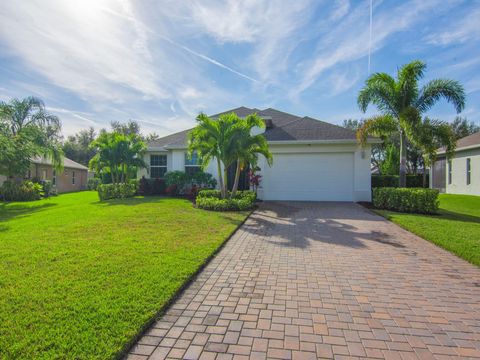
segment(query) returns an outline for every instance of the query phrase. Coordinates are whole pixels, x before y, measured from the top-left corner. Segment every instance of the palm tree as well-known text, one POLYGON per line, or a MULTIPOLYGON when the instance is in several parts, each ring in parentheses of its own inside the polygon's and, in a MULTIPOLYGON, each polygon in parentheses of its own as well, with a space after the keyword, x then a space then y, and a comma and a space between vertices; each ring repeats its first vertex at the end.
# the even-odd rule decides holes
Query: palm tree
POLYGON ((423 76, 426 64, 417 60, 403 66, 398 71, 396 79, 385 73, 375 73, 368 78, 364 87, 358 95, 358 105, 364 113, 367 109, 369 104, 375 105, 382 114, 367 120, 357 133, 358 140, 364 145, 369 135, 380 136, 394 134, 399 134, 400 142, 400 170, 399 187, 406 187, 406 143, 407 139, 413 142, 413 138, 422 118, 422 114, 429 110, 436 102, 442 98, 453 104, 457 113, 461 112, 465 106, 465 94, 462 85, 457 81, 445 79, 436 79, 429 82, 419 89, 418 82, 423 76))
POLYGON ((423 168, 423 187, 426 187, 426 174, 425 167, 431 167, 436 158, 436 150, 441 147, 445 147, 447 158, 450 158, 453 154, 456 144, 455 134, 451 126, 447 123, 443 121, 425 117, 423 121, 418 125, 412 137, 413 144, 421 150, 424 165, 423 168))
POLYGON ((267 142, 263 134, 252 135, 252 129, 256 127, 262 128, 266 127, 264 121, 256 114, 252 114, 243 119, 238 119, 242 126, 241 127, 242 131, 238 132, 235 140, 237 144, 235 147, 236 167, 235 178, 232 190, 231 197, 234 198, 238 188, 240 174, 243 169, 249 165, 254 166, 257 164, 259 154, 263 155, 266 159, 269 166, 271 166, 273 158, 269 150, 267 142))
POLYGON ((61 134, 60 135, 61 125, 60 120, 56 116, 51 114, 46 111, 44 103, 40 99, 33 97, 28 97, 22 100, 13 99, 9 102, 0 102, 0 130, 3 138, 8 140, 3 143, 4 150, 2 156, 0 156, 0 172, 6 174, 10 177, 23 177, 28 170, 32 159, 37 156, 41 156, 51 160, 54 167, 61 170, 63 159, 63 153, 60 142, 61 134))
POLYGON ((191 156, 195 150, 201 160, 201 166, 203 170, 207 167, 210 161, 216 159, 219 181, 219 185, 222 199, 227 197, 227 168, 236 160, 235 153, 236 142, 234 140, 242 129, 236 114, 232 113, 220 115, 218 119, 211 119, 205 113, 201 113, 196 117, 197 125, 189 134, 189 152, 191 156))

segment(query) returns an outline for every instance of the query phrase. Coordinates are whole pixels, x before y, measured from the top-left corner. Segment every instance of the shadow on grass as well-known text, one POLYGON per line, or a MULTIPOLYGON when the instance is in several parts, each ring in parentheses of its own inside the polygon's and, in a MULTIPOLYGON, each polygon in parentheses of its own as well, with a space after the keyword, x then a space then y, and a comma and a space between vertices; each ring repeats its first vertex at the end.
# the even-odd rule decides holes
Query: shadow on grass
POLYGON ((23 204, 16 204, 0 203, 0 231, 4 231, 8 229, 8 227, 4 223, 16 218, 20 218, 29 216, 36 213, 49 209, 58 205, 54 203, 45 203, 34 206, 31 206, 31 202, 23 204))
POLYGON ((146 196, 142 197, 137 197, 122 199, 113 199, 102 201, 98 200, 98 201, 92 203, 93 205, 108 206, 123 205, 132 206, 139 205, 147 203, 158 203, 170 200, 183 200, 187 201, 187 199, 180 198, 176 198, 164 196, 146 196))
POLYGON ((480 217, 466 214, 440 209, 439 214, 432 216, 441 219, 456 221, 467 222, 476 223, 480 223, 480 217))

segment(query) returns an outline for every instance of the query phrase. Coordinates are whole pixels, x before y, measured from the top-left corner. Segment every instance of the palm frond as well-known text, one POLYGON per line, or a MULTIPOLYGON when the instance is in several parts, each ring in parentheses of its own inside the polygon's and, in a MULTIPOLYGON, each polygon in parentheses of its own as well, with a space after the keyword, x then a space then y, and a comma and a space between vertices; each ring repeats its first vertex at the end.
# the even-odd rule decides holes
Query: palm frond
POLYGON ((395 116, 397 112, 395 108, 395 82, 392 77, 385 73, 377 73, 370 76, 367 80, 365 85, 361 90, 357 99, 358 106, 364 113, 367 109, 369 104, 375 104, 381 111, 395 116))
POLYGON ((465 92, 463 86, 458 82, 454 80, 442 79, 436 79, 427 83, 421 90, 415 105, 421 112, 427 112, 439 99, 444 98, 448 102, 453 104, 457 113, 461 112, 465 106, 465 92))
POLYGON ((356 134, 358 140, 360 144, 365 145, 367 141, 369 136, 377 136, 379 137, 388 136, 398 131, 399 130, 398 125, 399 125, 395 118, 389 115, 383 115, 379 116, 376 116, 366 120, 356 134))

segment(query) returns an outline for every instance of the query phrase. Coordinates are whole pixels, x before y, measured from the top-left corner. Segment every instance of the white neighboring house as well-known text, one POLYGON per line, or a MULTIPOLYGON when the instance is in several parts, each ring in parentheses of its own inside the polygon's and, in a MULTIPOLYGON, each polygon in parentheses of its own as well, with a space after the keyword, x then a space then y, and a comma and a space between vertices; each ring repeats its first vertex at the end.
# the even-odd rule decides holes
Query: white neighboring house
POLYGON ((438 157, 430 172, 430 183, 432 188, 436 188, 443 192, 454 194, 480 195, 480 132, 478 132, 458 140, 456 145, 456 149, 453 156, 450 160, 446 160, 445 149, 440 149, 437 151, 438 157))
MULTIPOLYGON (((263 110, 241 107, 213 115, 213 119, 224 113, 235 112, 240 118, 256 112, 266 123, 265 135, 273 156, 273 164, 271 168, 261 156, 258 165, 261 169, 262 180, 258 192, 259 198, 265 200, 339 201, 371 201, 371 172, 370 168, 371 144, 381 140, 371 138, 362 149, 358 144, 354 132, 342 127, 307 117, 300 117, 270 108, 263 110)), ((190 172, 199 170, 197 158, 187 159, 187 135, 190 129, 154 141, 148 144, 148 149, 144 159, 150 168, 138 171, 138 177, 161 178, 168 171, 178 170, 190 172)), ((212 161, 206 171, 212 174, 218 181, 216 162, 212 161)), ((228 183, 232 183, 233 171, 228 183)))

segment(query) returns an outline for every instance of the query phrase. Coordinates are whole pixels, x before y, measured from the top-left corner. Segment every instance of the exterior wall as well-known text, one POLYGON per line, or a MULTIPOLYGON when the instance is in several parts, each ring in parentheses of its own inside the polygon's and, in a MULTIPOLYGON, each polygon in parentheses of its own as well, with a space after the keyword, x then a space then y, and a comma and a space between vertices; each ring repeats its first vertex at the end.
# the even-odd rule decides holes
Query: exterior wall
POLYGON ((480 148, 467 150, 457 151, 451 160, 452 164, 452 181, 450 185, 448 182, 448 163, 447 161, 446 174, 446 192, 453 194, 480 195, 480 148), (466 159, 471 158, 471 183, 467 186, 466 175, 466 159))
MULTIPOLYGON (((353 159, 353 178, 352 201, 371 201, 371 176, 370 169, 371 147, 369 144, 364 148, 360 148, 357 144, 341 145, 336 144, 302 145, 279 145, 271 144, 270 149, 273 154, 273 160, 275 164, 275 154, 288 154, 335 153, 351 154, 353 159)), ((147 164, 149 164, 151 154, 167 154, 167 171, 172 171, 176 170, 185 171, 185 156, 186 150, 176 149, 166 152, 150 151, 146 153, 144 159, 147 164)), ((207 167, 206 172, 210 173, 218 180, 217 162, 213 159, 207 167)), ((143 176, 150 178, 148 169, 140 169, 137 175, 139 179, 143 176)), ((260 157, 258 166, 262 169, 268 167, 265 159, 260 157)), ((263 190, 262 183, 258 190, 258 195, 262 200, 263 190)), ((304 181, 319 182, 318 178, 302 180, 304 181)), ((286 168, 282 171, 286 172, 290 170, 286 168)), ((328 169, 328 171, 335 171, 335 169, 328 169)), ((302 186, 293 184, 291 186, 302 186)))
MULTIPOLYGON (((65 167, 61 173, 57 171, 56 174, 56 180, 55 187, 59 193, 70 192, 85 190, 87 187, 87 177, 88 171, 83 169, 69 168, 65 167), (75 174, 75 184, 72 183, 73 171, 75 174)), ((51 165, 33 164, 31 171, 31 177, 36 177, 42 180, 48 180, 53 181, 53 168, 51 165)))

